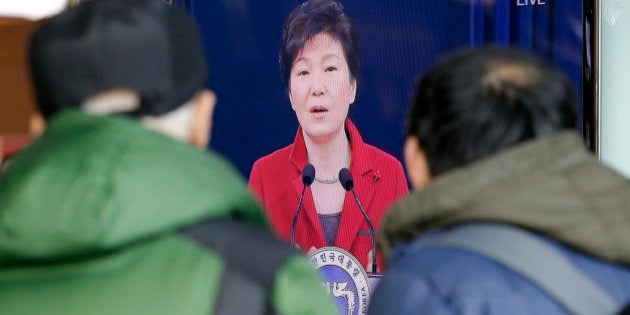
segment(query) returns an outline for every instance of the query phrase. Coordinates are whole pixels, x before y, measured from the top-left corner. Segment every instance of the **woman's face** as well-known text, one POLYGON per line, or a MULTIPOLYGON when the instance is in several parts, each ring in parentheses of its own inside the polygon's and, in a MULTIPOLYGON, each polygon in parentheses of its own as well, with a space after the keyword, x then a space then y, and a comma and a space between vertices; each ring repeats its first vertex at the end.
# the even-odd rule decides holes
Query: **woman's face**
POLYGON ((341 43, 333 37, 325 33, 319 33, 306 43, 296 58, 291 69, 289 88, 289 98, 298 120, 306 135, 315 140, 328 140, 343 128, 350 104, 354 102, 356 94, 356 80, 351 77, 343 49, 341 43))

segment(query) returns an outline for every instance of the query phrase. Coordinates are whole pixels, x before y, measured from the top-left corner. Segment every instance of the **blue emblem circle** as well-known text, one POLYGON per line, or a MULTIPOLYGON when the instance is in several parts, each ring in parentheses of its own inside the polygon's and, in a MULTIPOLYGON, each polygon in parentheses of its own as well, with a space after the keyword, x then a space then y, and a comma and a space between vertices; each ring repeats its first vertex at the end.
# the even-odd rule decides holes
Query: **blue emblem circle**
POLYGON ((367 307, 369 300, 369 295, 370 291, 368 278, 366 272, 356 258, 348 252, 342 249, 335 247, 323 247, 310 254, 309 258, 311 262, 322 277, 324 290, 333 298, 340 314, 350 315, 367 314, 367 307))

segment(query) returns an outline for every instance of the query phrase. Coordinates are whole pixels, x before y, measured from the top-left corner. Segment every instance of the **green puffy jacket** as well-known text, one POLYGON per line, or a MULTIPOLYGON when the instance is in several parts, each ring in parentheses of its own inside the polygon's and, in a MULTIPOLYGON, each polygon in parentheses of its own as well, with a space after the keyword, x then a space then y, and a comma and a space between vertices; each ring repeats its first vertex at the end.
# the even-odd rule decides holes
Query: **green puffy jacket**
MULTIPOLYGON (((89 116, 76 111, 68 111, 58 115, 51 121, 45 134, 17 156, 0 180, 0 314, 213 314, 218 304, 221 276, 227 264, 221 255, 178 233, 179 229, 207 219, 237 217, 266 228, 267 224, 262 212, 241 179, 229 164, 220 158, 145 129, 136 122, 125 118, 89 116)), ((334 314, 334 307, 322 289, 319 278, 307 260, 300 254, 288 258, 273 277, 274 281, 269 303, 278 314, 334 314)), ((234 239, 233 242, 248 242, 248 239, 234 239)))

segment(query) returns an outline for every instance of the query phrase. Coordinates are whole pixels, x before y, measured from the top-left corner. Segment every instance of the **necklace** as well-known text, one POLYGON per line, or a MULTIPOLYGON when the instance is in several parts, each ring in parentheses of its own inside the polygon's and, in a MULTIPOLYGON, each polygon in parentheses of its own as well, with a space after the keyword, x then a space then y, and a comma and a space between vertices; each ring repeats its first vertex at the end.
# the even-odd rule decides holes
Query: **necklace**
POLYGON ((339 180, 339 178, 338 177, 334 177, 331 179, 320 179, 316 177, 314 180, 317 182, 324 184, 333 184, 338 182, 339 180))
MULTIPOLYGON (((339 180, 338 176, 334 176, 331 178, 323 179, 315 177, 314 180, 315 181, 322 184, 328 185, 337 183, 339 180)), ((351 161, 350 153, 351 151, 349 141, 348 143, 348 150, 346 158, 348 162, 348 168, 350 167, 351 161)))

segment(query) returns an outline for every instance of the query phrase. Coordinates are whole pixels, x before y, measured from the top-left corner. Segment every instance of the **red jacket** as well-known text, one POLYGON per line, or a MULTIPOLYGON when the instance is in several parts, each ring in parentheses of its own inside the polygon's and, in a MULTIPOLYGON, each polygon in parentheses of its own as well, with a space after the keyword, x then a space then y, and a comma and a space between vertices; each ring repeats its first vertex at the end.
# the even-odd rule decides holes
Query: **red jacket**
MULTIPOLYGON (((294 143, 259 159, 253 166, 248 184, 264 206, 272 226, 276 233, 286 241, 290 240, 292 222, 303 186, 301 172, 307 162, 307 153, 301 127, 297 131, 294 143)), ((353 176, 355 190, 376 231, 378 231, 382 217, 392 204, 408 193, 407 181, 401 163, 392 156, 364 142, 354 124, 348 119, 345 127, 350 139, 352 160, 350 170, 353 176)), ((352 253, 368 271, 367 264, 368 254, 372 247, 369 229, 351 192, 346 192, 335 245, 352 253)), ((318 248, 327 246, 309 187, 305 194, 295 233, 295 242, 305 251, 312 247, 318 248)), ((378 252, 379 270, 383 266, 380 252, 378 252)))

